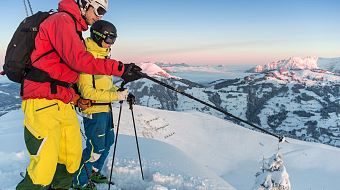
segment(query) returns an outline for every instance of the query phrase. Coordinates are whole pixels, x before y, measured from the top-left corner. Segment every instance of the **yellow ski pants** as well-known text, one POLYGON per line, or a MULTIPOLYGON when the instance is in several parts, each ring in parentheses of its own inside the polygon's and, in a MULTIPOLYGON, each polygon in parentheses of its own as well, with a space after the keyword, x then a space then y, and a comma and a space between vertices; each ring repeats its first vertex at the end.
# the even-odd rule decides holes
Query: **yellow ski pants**
POLYGON ((27 170, 29 176, 34 184, 45 186, 50 185, 53 179, 58 164, 66 165, 66 171, 72 174, 78 170, 80 164, 82 153, 82 144, 80 131, 80 127, 74 106, 70 104, 66 104, 58 100, 36 99, 29 99, 22 102, 22 107, 25 116, 24 120, 24 124, 30 135, 25 135, 26 146, 30 156, 30 161, 27 170))

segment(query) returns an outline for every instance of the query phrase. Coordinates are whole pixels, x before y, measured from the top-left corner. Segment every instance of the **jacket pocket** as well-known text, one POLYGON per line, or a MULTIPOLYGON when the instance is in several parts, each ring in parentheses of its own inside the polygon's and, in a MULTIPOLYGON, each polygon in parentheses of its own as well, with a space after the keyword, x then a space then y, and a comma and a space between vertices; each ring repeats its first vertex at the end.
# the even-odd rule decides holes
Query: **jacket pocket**
POLYGON ((46 109, 51 108, 55 106, 58 106, 58 110, 59 110, 59 106, 58 103, 55 103, 41 108, 39 108, 34 111, 38 112, 46 109))

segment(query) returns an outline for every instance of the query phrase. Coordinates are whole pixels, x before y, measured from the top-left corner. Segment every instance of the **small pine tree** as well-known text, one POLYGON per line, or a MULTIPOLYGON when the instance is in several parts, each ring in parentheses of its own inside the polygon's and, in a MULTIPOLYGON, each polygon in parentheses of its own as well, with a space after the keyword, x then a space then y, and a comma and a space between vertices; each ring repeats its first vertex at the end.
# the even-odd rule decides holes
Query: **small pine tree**
POLYGON ((262 164, 261 171, 260 171, 255 174, 256 180, 256 182, 253 188, 253 190, 291 190, 291 186, 289 178, 289 174, 288 174, 284 165, 283 164, 283 158, 282 154, 278 153, 274 154, 271 158, 267 159, 263 159, 262 164))

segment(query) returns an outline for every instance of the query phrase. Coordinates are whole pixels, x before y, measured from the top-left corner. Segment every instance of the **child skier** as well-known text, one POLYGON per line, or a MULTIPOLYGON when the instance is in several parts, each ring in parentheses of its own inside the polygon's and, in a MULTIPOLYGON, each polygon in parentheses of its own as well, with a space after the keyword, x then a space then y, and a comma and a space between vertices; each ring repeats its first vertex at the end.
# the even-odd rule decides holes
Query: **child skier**
MULTIPOLYGON (((96 188, 89 182, 90 180, 95 183, 108 183, 108 179, 100 172, 108 155, 110 148, 114 142, 114 134, 111 104, 112 101, 119 101, 126 100, 128 94, 128 90, 121 91, 117 91, 118 88, 113 84, 112 76, 104 75, 93 75, 82 73, 80 76, 78 83, 78 88, 81 95, 84 99, 89 99, 93 102, 95 102, 90 108, 83 110, 83 114, 88 116, 83 118, 85 134, 87 138, 86 143, 86 147, 83 151, 81 164, 74 178, 74 188, 82 190, 95 190, 96 188)), ((95 58, 109 58, 110 56, 111 47, 114 43, 117 37, 117 32, 115 26, 108 21, 100 20, 93 24, 90 30, 91 37, 87 38, 85 41, 87 49, 95 58)))

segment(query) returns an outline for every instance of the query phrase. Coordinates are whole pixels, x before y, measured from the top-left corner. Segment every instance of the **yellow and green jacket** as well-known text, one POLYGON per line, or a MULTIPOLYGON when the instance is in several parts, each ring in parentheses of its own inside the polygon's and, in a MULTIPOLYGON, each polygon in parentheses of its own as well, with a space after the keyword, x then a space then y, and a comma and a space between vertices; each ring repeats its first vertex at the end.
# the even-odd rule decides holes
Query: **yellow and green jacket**
MULTIPOLYGON (((94 75, 95 89, 93 83, 93 76, 89 74, 81 73, 79 79, 78 84, 78 89, 80 93, 82 98, 94 100, 97 103, 109 103, 117 100, 117 90, 119 88, 114 85, 112 80, 112 76, 104 75, 94 75)), ((96 58, 107 58, 110 53, 110 48, 104 48, 100 47, 90 38, 85 38, 85 42, 87 50, 96 58)), ((110 110, 109 105, 95 105, 83 111, 83 113, 87 114, 91 114, 103 112, 109 112, 110 110)))

